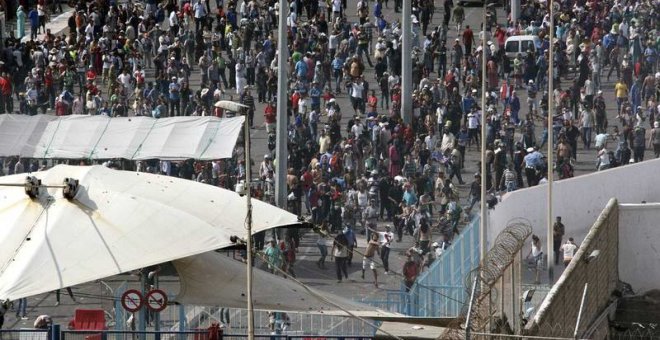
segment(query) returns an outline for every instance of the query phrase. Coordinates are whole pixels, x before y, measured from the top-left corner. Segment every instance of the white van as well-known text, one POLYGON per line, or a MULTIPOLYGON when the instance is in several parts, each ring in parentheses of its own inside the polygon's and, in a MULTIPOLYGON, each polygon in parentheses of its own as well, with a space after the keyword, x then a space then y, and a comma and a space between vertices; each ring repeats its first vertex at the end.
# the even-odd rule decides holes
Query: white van
POLYGON ((535 52, 539 50, 541 46, 541 41, 538 36, 532 35, 519 35, 517 36, 512 36, 506 39, 505 44, 505 53, 508 59, 512 60, 520 53, 524 57, 526 56, 528 50, 535 52))

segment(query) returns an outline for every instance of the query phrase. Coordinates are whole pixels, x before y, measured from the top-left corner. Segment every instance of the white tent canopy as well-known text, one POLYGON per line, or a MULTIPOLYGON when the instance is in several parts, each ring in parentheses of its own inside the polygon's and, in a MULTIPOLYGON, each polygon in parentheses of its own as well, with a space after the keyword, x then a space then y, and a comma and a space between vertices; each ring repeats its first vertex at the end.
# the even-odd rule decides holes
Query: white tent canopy
MULTIPOLYGON (((172 261, 180 277, 180 291, 176 298, 177 302, 186 304, 207 305, 220 305, 233 308, 245 308, 247 302, 246 295, 246 264, 220 253, 214 252, 207 253, 172 261)), ((253 273, 254 290, 253 295, 253 304, 255 309, 263 310, 296 311, 311 313, 320 313, 341 316, 350 316, 345 312, 338 309, 334 303, 358 316, 374 319, 402 317, 399 314, 383 311, 361 303, 311 288, 307 290, 290 280, 259 270, 255 269, 253 273), (332 300, 333 304, 327 303, 332 300)))
MULTIPOLYGON (((47 171, 32 173, 46 185, 60 185, 66 177, 78 179, 80 186, 74 200, 70 201, 63 197, 63 190, 59 188, 44 189, 37 199, 31 199, 26 195, 23 187, 0 187, 0 299, 15 299, 34 295, 107 277, 156 264, 192 256, 233 245, 230 236, 245 237, 246 199, 233 192, 208 185, 166 176, 112 170, 102 166, 84 167, 59 165, 47 171)), ((280 226, 300 225, 296 216, 278 208, 257 200, 253 200, 253 233, 280 226)), ((0 177, 0 183, 24 184, 25 175, 0 177)))
POLYGON ((148 117, 116 117, 77 115, 59 117, 47 115, 28 116, 27 115, 0 115, 0 156, 19 156, 29 158, 94 159, 120 158, 134 160, 155 159, 185 159, 189 158, 205 160, 227 158, 231 157, 233 149, 244 121, 244 116, 231 118, 201 117, 176 117, 156 119, 148 117))

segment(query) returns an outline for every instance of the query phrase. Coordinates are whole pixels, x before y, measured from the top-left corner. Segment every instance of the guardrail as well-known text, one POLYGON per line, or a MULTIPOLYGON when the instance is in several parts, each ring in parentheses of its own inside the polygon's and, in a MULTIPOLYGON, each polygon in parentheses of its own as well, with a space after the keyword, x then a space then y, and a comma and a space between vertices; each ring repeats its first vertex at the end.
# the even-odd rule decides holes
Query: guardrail
MULTIPOLYGON (((219 332, 214 334, 208 330, 199 330, 179 332, 171 331, 127 331, 105 330, 59 330, 59 326, 57 325, 50 329, 32 329, 0 330, 0 339, 5 340, 223 340, 244 339, 248 338, 246 334, 235 334, 219 332)), ((366 336, 342 335, 327 336, 315 335, 264 334, 256 334, 254 339, 283 340, 370 340, 374 337, 366 336)))
POLYGON ((412 316, 439 317, 454 317, 458 315, 467 297, 464 281, 467 274, 479 265, 479 225, 480 219, 477 215, 471 221, 455 239, 452 244, 426 271, 419 275, 415 283, 407 293, 403 284, 399 291, 389 291, 385 298, 380 300, 362 299, 358 301, 392 312, 400 313, 412 316))
POLYGON ((479 255, 479 225, 480 219, 477 214, 471 221, 453 241, 452 245, 437 259, 432 263, 428 270, 420 274, 410 291, 408 314, 414 316, 439 317, 454 317, 458 315, 467 297, 464 280, 467 274, 478 266, 480 260, 479 255))

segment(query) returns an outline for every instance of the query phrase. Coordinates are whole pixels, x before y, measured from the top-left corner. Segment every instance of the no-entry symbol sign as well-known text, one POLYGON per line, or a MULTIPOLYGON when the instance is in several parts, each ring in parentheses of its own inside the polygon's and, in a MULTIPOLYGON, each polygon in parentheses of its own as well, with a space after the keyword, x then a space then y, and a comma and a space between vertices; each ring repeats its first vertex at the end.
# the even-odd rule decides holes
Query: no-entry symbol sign
POLYGON ((159 312, 165 309, 167 306, 168 299, 166 293, 162 290, 156 289, 149 292, 146 296, 145 301, 146 299, 146 304, 148 308, 155 312, 159 312))
POLYGON ((123 308, 130 312, 135 312, 139 310, 143 305, 144 301, 141 293, 138 290, 132 289, 128 290, 122 294, 121 301, 123 308))

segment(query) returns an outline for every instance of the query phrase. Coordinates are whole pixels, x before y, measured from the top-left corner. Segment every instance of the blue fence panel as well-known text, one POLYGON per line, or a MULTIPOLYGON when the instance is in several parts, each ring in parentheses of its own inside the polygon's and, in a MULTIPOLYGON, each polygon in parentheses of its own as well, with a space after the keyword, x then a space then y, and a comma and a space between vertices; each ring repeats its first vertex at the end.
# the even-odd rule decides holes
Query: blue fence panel
POLYGON ((452 245, 430 266, 428 270, 418 276, 415 284, 411 287, 410 292, 406 292, 405 286, 402 284, 400 291, 388 292, 386 300, 378 300, 362 299, 358 301, 389 311, 413 316, 434 317, 454 317, 459 314, 468 295, 465 285, 465 277, 472 270, 478 266, 480 260, 479 255, 479 225, 480 219, 477 215, 471 221, 454 240, 452 245))
POLYGON ((420 275, 411 289, 405 308, 406 314, 413 316, 438 317, 453 317, 458 315, 467 297, 464 281, 467 274, 479 265, 479 217, 472 218, 472 220, 454 240, 453 244, 430 266, 428 270, 420 275))

